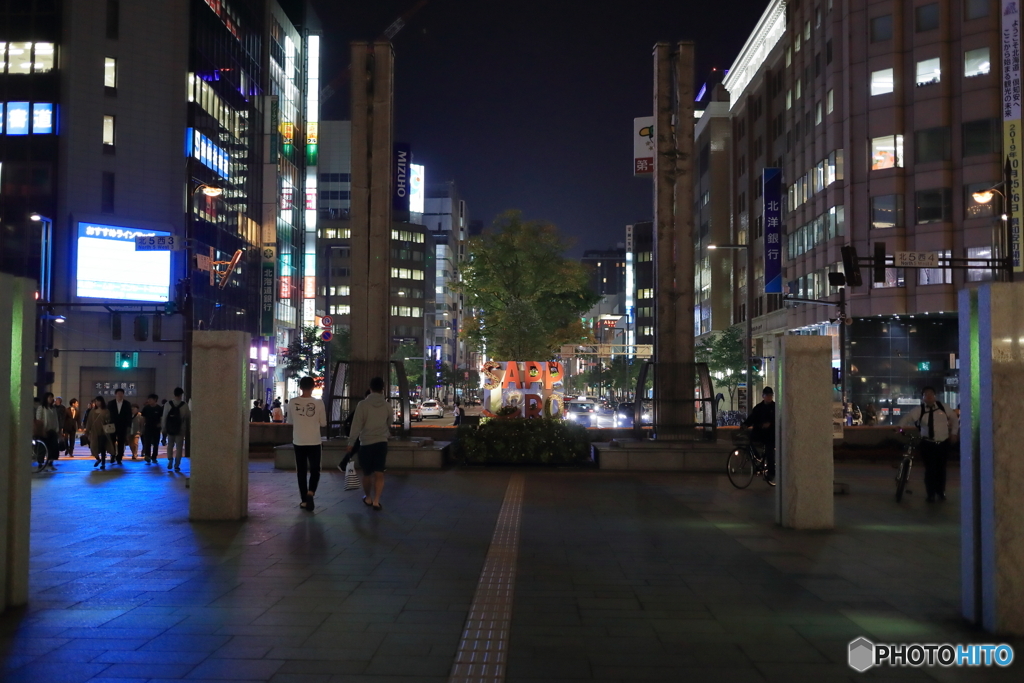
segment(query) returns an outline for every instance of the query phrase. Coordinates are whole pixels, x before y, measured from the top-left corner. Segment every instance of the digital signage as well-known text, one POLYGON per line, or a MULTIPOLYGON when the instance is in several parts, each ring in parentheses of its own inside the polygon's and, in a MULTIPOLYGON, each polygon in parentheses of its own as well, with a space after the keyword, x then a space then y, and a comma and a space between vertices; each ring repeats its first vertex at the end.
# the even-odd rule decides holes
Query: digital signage
POLYGON ((409 210, 414 213, 424 213, 424 201, 425 169, 424 165, 414 164, 410 164, 409 199, 409 210))
POLYGON ((32 103, 32 134, 52 134, 54 131, 53 103, 37 103, 32 103))
POLYGON ((135 236, 169 236, 169 232, 143 230, 127 227, 95 224, 80 222, 78 226, 77 247, 76 293, 78 297, 114 300, 153 302, 168 302, 170 294, 171 266, 171 251, 135 251, 135 236))
POLYGON ((9 102, 6 109, 7 125, 6 127, 8 135, 25 135, 29 134, 30 115, 30 106, 29 102, 9 102))

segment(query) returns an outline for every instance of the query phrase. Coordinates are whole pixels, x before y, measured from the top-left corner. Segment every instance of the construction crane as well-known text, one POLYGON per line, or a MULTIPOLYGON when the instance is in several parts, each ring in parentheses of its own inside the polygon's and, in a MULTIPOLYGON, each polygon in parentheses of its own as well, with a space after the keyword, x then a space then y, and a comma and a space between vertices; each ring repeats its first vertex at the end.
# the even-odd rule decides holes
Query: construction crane
MULTIPOLYGON (((428 4, 429 0, 419 0, 412 7, 400 16, 391 24, 385 30, 376 40, 381 41, 391 41, 424 6, 428 4)), ((351 73, 350 66, 344 69, 321 90, 320 97, 321 105, 329 99, 350 80, 351 73)))

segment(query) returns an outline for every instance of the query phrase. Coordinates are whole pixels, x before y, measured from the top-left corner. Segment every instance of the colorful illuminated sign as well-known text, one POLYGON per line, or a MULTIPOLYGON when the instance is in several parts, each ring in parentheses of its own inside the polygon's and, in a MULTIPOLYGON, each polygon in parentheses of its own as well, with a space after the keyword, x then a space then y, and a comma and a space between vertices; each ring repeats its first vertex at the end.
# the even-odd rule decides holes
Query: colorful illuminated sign
POLYGON ((77 253, 76 292, 77 297, 116 300, 156 302, 169 302, 171 271, 171 251, 136 251, 136 236, 170 236, 169 232, 136 229, 129 227, 79 223, 77 239, 77 253))
POLYGON ((522 363, 511 361, 504 362, 488 361, 481 369, 484 393, 483 416, 494 417, 498 409, 504 406, 516 406, 521 417, 559 417, 562 413, 564 377, 564 369, 561 363, 556 361, 530 361, 522 363))
POLYGON ((425 166, 417 164, 410 164, 409 193, 409 211, 413 213, 424 213, 425 183, 425 166))

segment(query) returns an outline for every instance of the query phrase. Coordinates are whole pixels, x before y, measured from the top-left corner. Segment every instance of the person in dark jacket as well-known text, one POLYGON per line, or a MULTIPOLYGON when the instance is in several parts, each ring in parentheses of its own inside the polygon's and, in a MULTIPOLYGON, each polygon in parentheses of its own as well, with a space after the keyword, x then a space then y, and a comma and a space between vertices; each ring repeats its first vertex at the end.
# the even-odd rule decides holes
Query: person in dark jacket
POLYGON ((110 415, 110 420, 115 426, 115 431, 112 435, 111 464, 121 464, 123 459, 125 449, 132 424, 133 418, 131 403, 125 400, 125 394, 124 389, 115 389, 115 398, 106 405, 110 415))
POLYGON ((254 403, 249 415, 249 422, 263 422, 264 413, 259 398, 252 401, 254 403))
POLYGON ((155 393, 149 395, 141 411, 144 421, 144 429, 142 433, 143 453, 146 464, 157 464, 163 408, 158 404, 159 398, 155 393))
POLYGON ((774 401, 774 390, 770 387, 764 387, 762 394, 763 398, 762 402, 755 406, 746 420, 742 423, 742 427, 752 427, 751 441, 764 445, 768 470, 768 479, 773 481, 775 476, 775 415, 776 407, 774 401))

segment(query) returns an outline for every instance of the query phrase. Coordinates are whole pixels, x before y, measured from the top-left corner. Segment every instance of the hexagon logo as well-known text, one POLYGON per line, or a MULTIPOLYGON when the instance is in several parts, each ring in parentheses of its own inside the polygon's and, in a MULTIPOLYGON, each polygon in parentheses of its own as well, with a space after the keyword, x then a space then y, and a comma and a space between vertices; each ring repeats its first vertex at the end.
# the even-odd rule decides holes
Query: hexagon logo
POLYGON ((874 666, 874 644, 870 641, 863 637, 860 637, 849 643, 848 662, 850 667, 859 672, 863 672, 874 666))

